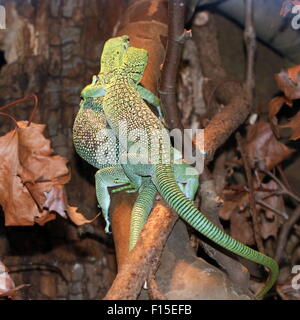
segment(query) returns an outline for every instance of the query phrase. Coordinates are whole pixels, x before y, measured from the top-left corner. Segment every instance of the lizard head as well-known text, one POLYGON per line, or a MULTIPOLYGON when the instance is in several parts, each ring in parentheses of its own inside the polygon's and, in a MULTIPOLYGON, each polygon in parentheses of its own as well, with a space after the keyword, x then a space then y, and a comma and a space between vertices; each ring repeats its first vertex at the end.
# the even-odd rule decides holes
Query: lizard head
POLYGON ((101 73, 106 73, 112 71, 120 66, 122 62, 123 57, 129 46, 129 37, 126 35, 118 37, 117 37, 107 40, 105 44, 102 52, 101 61, 101 73))
POLYGON ((125 54, 124 55, 121 67, 122 71, 126 73, 134 82, 138 83, 140 82, 148 62, 148 54, 147 50, 133 47, 129 47, 125 54))

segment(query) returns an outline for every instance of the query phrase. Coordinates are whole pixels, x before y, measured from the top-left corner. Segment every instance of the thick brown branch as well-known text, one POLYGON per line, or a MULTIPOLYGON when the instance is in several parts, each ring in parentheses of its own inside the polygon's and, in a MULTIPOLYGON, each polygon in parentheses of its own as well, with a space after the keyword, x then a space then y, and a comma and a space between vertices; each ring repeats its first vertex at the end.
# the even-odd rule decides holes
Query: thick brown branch
MULTIPOLYGON (((114 196, 114 202, 119 208, 117 213, 115 209, 112 218, 112 226, 116 247, 119 272, 105 299, 136 299, 140 292, 142 286, 153 268, 159 259, 164 244, 175 222, 177 215, 173 214, 165 205, 160 205, 155 208, 143 230, 140 238, 135 248, 132 252, 128 253, 129 225, 129 210, 124 208, 124 203, 130 206, 127 201, 131 196, 118 194, 118 197, 114 196), (125 200, 122 205, 120 200, 123 195, 125 200)), ((215 296, 229 298, 233 293, 232 288, 223 275, 220 278, 215 271, 210 276, 211 283, 210 287, 215 288, 212 292, 208 293, 208 286, 193 286, 193 281, 190 281, 189 274, 192 274, 193 279, 201 279, 206 277, 202 265, 198 260, 192 263, 196 258, 182 248, 188 245, 188 239, 187 234, 181 235, 181 239, 177 234, 174 241, 170 244, 168 251, 171 256, 180 256, 180 259, 175 261, 168 259, 164 266, 159 267, 168 268, 173 264, 172 282, 179 285, 184 281, 185 285, 180 292, 180 296, 185 297, 191 295, 192 298, 202 296, 207 298, 215 296), (175 272, 180 269, 180 265, 185 265, 184 271, 186 274, 183 278, 181 270, 180 275, 175 272), (179 249, 180 254, 177 254, 179 249)), ((161 39, 166 39, 161 35, 156 34, 159 31, 151 31, 151 40, 147 32, 153 29, 153 17, 148 21, 141 20, 143 10, 140 10, 139 6, 147 2, 131 1, 128 9, 125 16, 124 21, 118 34, 129 34, 132 45, 138 47, 142 47, 148 50, 149 54, 149 62, 142 81, 144 86, 154 92, 157 78, 159 72, 158 68, 161 63, 162 53, 164 53, 161 39), (143 39, 143 30, 145 30, 145 34, 143 39), (151 20, 151 28, 149 24, 151 20), (137 10, 135 14, 135 7, 137 10)), ((157 1, 148 1, 149 7, 147 13, 155 11, 155 14, 162 14, 163 10, 157 10, 157 1)), ((162 292, 170 297, 174 297, 175 292, 170 292, 169 284, 162 292)), ((162 23, 154 24, 155 28, 162 28, 162 23)), ((177 226, 181 225, 183 229, 182 221, 178 221, 177 226)), ((245 298, 249 298, 249 296, 240 296, 241 299, 245 298)), ((159 2, 163 4, 164 0, 159 2)))
POLYGON ((159 203, 153 210, 149 218, 145 228, 141 232, 139 239, 135 247, 127 256, 126 261, 123 262, 121 267, 113 284, 105 298, 107 300, 115 300, 119 299, 130 300, 137 298, 144 283, 148 276, 149 271, 154 269, 153 263, 156 264, 160 257, 165 243, 178 217, 178 215, 159 203))
POLYGON ((212 117, 209 123, 204 130, 204 146, 201 142, 199 138, 200 143, 196 144, 196 137, 194 140, 196 146, 205 153, 205 158, 207 163, 213 159, 215 152, 246 119, 250 111, 250 107, 244 87, 237 81, 228 81, 229 77, 222 65, 217 40, 217 32, 213 16, 208 14, 208 22, 203 25, 198 25, 196 17, 192 30, 194 39, 198 49, 201 67, 204 77, 207 79, 204 88, 204 96, 207 102, 213 91, 215 91, 215 98, 212 104, 210 104, 207 116, 212 117), (219 104, 224 106, 221 110, 219 104))
POLYGON ((148 277, 147 284, 148 282, 148 293, 150 300, 166 300, 166 299, 165 295, 161 292, 155 279, 155 274, 156 270, 150 270, 148 277))

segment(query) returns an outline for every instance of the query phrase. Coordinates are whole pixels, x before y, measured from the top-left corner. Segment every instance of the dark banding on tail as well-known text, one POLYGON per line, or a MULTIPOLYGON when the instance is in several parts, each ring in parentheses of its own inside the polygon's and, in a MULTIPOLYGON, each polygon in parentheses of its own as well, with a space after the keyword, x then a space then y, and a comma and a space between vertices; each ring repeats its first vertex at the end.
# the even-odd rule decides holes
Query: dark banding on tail
POLYGON ((154 182, 161 196, 165 199, 172 209, 174 209, 179 215, 184 220, 199 232, 214 242, 228 250, 242 257, 267 267, 270 271, 266 284, 256 295, 258 298, 262 298, 270 289, 278 278, 279 270, 277 263, 271 258, 239 242, 227 234, 216 226, 210 221, 194 206, 193 202, 184 195, 178 186, 175 180, 172 166, 167 164, 158 164, 156 167, 156 177, 154 182))
POLYGON ((131 213, 130 232, 129 247, 129 251, 133 249, 138 239, 140 233, 142 229, 153 206, 153 204, 157 190, 149 177, 148 181, 144 180, 146 179, 145 177, 139 192, 138 196, 135 202, 131 213))

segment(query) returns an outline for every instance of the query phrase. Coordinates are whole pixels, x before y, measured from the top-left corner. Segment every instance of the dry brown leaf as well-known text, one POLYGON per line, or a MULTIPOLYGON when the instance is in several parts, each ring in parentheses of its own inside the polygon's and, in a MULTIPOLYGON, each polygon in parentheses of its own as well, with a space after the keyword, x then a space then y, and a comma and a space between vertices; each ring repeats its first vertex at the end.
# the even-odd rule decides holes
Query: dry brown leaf
POLYGON ((18 124, 20 128, 18 130, 19 139, 18 144, 19 158, 21 165, 18 173, 24 182, 30 182, 39 180, 44 181, 50 180, 51 181, 55 178, 61 177, 70 174, 66 164, 68 160, 58 155, 53 155, 53 151, 50 147, 50 140, 45 138, 43 134, 46 125, 32 123, 29 128, 27 125, 27 121, 19 121, 18 124))
POLYGON ((269 116, 269 120, 271 124, 273 132, 274 132, 277 137, 279 136, 278 124, 278 120, 276 116, 279 111, 280 111, 281 107, 285 104, 291 107, 292 107, 293 104, 291 100, 288 99, 284 96, 280 96, 273 98, 270 102, 268 106, 269 116))
POLYGON ((248 153, 252 168, 257 160, 263 160, 268 170, 273 168, 291 155, 294 151, 293 149, 289 148, 277 140, 273 132, 269 123, 262 121, 260 121, 248 127, 247 135, 247 139, 246 152, 248 153))
POLYGON ((248 212, 238 213, 239 212, 235 212, 231 215, 230 232, 231 236, 237 240, 247 245, 254 245, 255 243, 253 230, 250 215, 248 212))
POLYGON ((75 207, 68 206, 67 212, 68 214, 68 216, 73 223, 79 226, 84 224, 91 223, 101 214, 99 212, 93 219, 89 220, 84 217, 83 214, 77 211, 77 209, 79 208, 75 207))
POLYGON ((290 119, 290 120, 287 124, 278 126, 281 128, 289 128, 292 130, 292 134, 290 138, 288 139, 292 140, 296 140, 300 138, 300 110, 294 117, 290 119))
POLYGON ((223 205, 220 209, 219 212, 219 216, 224 220, 228 220, 230 219, 233 212, 239 211, 243 211, 248 202, 248 193, 244 191, 240 191, 238 192, 234 190, 228 190, 224 189, 222 193, 223 205))
MULTIPOLYGON (((27 121, 18 121, 18 128, 9 132, 0 138, 0 204, 3 208, 5 216, 5 226, 23 226, 32 225, 36 223, 43 225, 47 222, 55 219, 57 213, 66 219, 68 210, 67 198, 64 190, 64 186, 70 179, 70 172, 66 165, 67 159, 57 155, 53 155, 53 151, 50 146, 50 141, 42 135, 46 125, 31 123, 29 127, 27 121)), ((86 224, 90 220, 86 220, 86 224)))
POLYGON ((300 65, 298 65, 291 68, 285 69, 283 69, 280 73, 276 74, 275 73, 275 78, 277 85, 284 93, 287 98, 291 100, 299 99, 300 97, 300 65))
MULTIPOLYGON (((231 221, 231 232, 240 239, 244 237, 246 241, 251 242, 251 233, 248 228, 251 227, 251 219, 247 219, 250 217, 248 210, 249 210, 249 197, 248 192, 233 190, 228 190, 224 189, 222 196, 224 200, 224 205, 219 211, 219 215, 222 219, 231 221), (246 227, 246 234, 242 235, 239 233, 243 233, 243 227, 246 227)), ((279 229, 283 222, 283 218, 279 216, 269 209, 264 206, 256 205, 256 209, 261 218, 260 229, 261 235, 264 240, 271 236, 276 237, 278 233, 279 229)), ((264 202, 271 207, 281 212, 285 213, 285 208, 282 196, 276 195, 264 198, 271 193, 267 191, 256 191, 255 194, 258 199, 263 199, 264 202)), ((276 183, 272 180, 266 184, 261 184, 262 190, 275 190, 278 188, 276 183)))
POLYGON ((248 211, 249 197, 248 192, 239 190, 228 190, 224 189, 222 194, 224 201, 224 205, 219 211, 219 215, 222 219, 226 220, 230 220, 230 235, 237 240, 243 243, 250 245, 254 245, 254 238, 249 210, 248 211))
POLYGON ((280 12, 280 16, 284 16, 283 17, 287 15, 292 9, 294 5, 300 5, 300 1, 298 0, 284 0, 282 4, 282 6, 280 12))
POLYGON ((268 106, 269 114, 269 119, 272 120, 275 115, 279 112, 282 106, 282 105, 286 104, 291 107, 292 105, 292 101, 288 99, 284 96, 278 96, 274 98, 270 101, 270 102, 268 106))
POLYGON ((5 215, 5 221, 6 225, 32 225, 34 222, 34 217, 39 216, 39 212, 36 205, 27 189, 18 175, 18 169, 20 166, 18 155, 18 134, 16 130, 7 133, 5 136, 0 137, 0 203, 3 208, 5 215))

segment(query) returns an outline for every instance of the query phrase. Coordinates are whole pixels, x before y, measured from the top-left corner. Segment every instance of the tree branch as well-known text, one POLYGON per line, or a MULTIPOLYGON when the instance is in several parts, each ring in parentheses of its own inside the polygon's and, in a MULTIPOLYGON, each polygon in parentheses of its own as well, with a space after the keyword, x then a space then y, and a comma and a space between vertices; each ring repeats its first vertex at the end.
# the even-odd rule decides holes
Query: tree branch
POLYGON ((254 62, 256 46, 256 37, 253 20, 253 0, 245 0, 245 23, 244 38, 246 46, 247 56, 247 62, 246 79, 245 84, 246 82, 246 87, 247 97, 250 105, 253 109, 253 92, 255 85, 254 66, 254 62))
POLYGON ((191 32, 186 31, 184 28, 184 21, 186 4, 186 0, 168 0, 168 38, 166 52, 166 57, 162 69, 160 86, 159 91, 162 104, 165 121, 169 129, 173 129, 177 128, 182 129, 183 127, 181 121, 181 113, 177 105, 176 92, 176 83, 178 71, 182 50, 182 45, 184 44, 185 40, 191 37, 191 32))
MULTIPOLYGON (((107 294, 106 299, 136 299, 145 281, 159 260, 164 244, 167 239, 178 216, 164 205, 160 204, 155 207, 147 223, 144 227, 141 236, 133 250, 128 254, 129 222, 131 204, 126 201, 133 198, 132 196, 118 194, 118 196, 112 196, 113 200, 112 205, 118 206, 118 210, 113 209, 112 222, 112 226, 117 253, 118 266, 119 270, 116 278, 111 288, 107 294), (122 202, 122 197, 126 200, 122 202)), ((189 252, 182 250, 184 243, 187 243, 188 238, 186 233, 181 238, 177 235, 169 247, 169 254, 176 256, 180 256, 180 260, 170 261, 168 258, 167 267, 170 268, 170 264, 174 264, 172 272, 172 282, 177 283, 178 270, 181 272, 180 277, 186 286, 180 291, 181 297, 190 295, 194 297, 205 296, 230 298, 237 295, 241 299, 249 299, 249 295, 239 295, 232 284, 225 281, 226 277, 215 271, 209 274, 210 286, 214 290, 208 293, 208 287, 193 286, 193 282, 189 277, 200 280, 206 277, 201 270, 205 264, 199 263, 197 258, 189 252), (182 278, 180 265, 184 265, 186 274, 182 278), (181 250, 179 255, 177 250, 181 250)), ((149 42, 149 37, 148 32, 154 28, 162 26, 162 23, 156 24, 152 28, 153 21, 153 16, 151 19, 151 29, 148 21, 144 22, 138 22, 138 17, 132 7, 126 11, 133 22, 128 22, 128 15, 124 17, 125 24, 120 27, 118 34, 129 34, 133 46, 147 49, 149 53, 149 62, 142 81, 144 86, 154 92, 157 76, 159 72, 158 68, 162 57, 163 48, 161 45, 162 36, 157 34, 157 30, 151 34, 151 45, 149 42), (145 30, 147 37, 143 38, 141 30, 145 30), (135 32, 139 29, 139 33, 135 32)), ((149 1, 150 9, 157 8, 157 1, 149 1)), ((135 5, 137 7, 142 3, 138 1, 130 1, 131 6, 135 5)), ((183 224, 182 221, 178 221, 176 227, 183 224)), ((168 283, 168 288, 165 288, 164 294, 170 290, 168 283)), ((167 295, 173 297, 175 293, 174 292, 167 295)), ((162 10, 157 10, 158 14, 162 14, 162 10)), ((138 11, 142 17, 142 10, 138 11)), ((174 77, 170 80, 174 81, 174 77)), ((159 3, 164 3, 163 0, 159 3)))
POLYGON ((157 204, 153 210, 147 222, 142 231, 134 249, 129 252, 126 259, 122 264, 118 272, 116 279, 104 299, 107 300, 132 300, 137 298, 140 292, 142 286, 147 279, 149 272, 154 269, 160 257, 166 241, 178 217, 178 215, 161 204, 157 204))
POLYGON ((250 110, 250 106, 244 86, 237 81, 227 80, 230 79, 222 65, 217 40, 217 32, 212 14, 208 14, 208 22, 204 25, 197 25, 197 16, 192 28, 193 36, 198 49, 200 59, 201 69, 206 80, 204 87, 204 96, 207 102, 213 91, 215 91, 215 99, 214 104, 209 105, 212 109, 208 110, 208 116, 212 118, 204 130, 204 145, 199 138, 197 143, 196 136, 193 141, 198 149, 205 153, 205 159, 206 163, 210 162, 213 158, 215 152, 247 118, 250 110), (220 109, 219 104, 225 105, 220 109))

